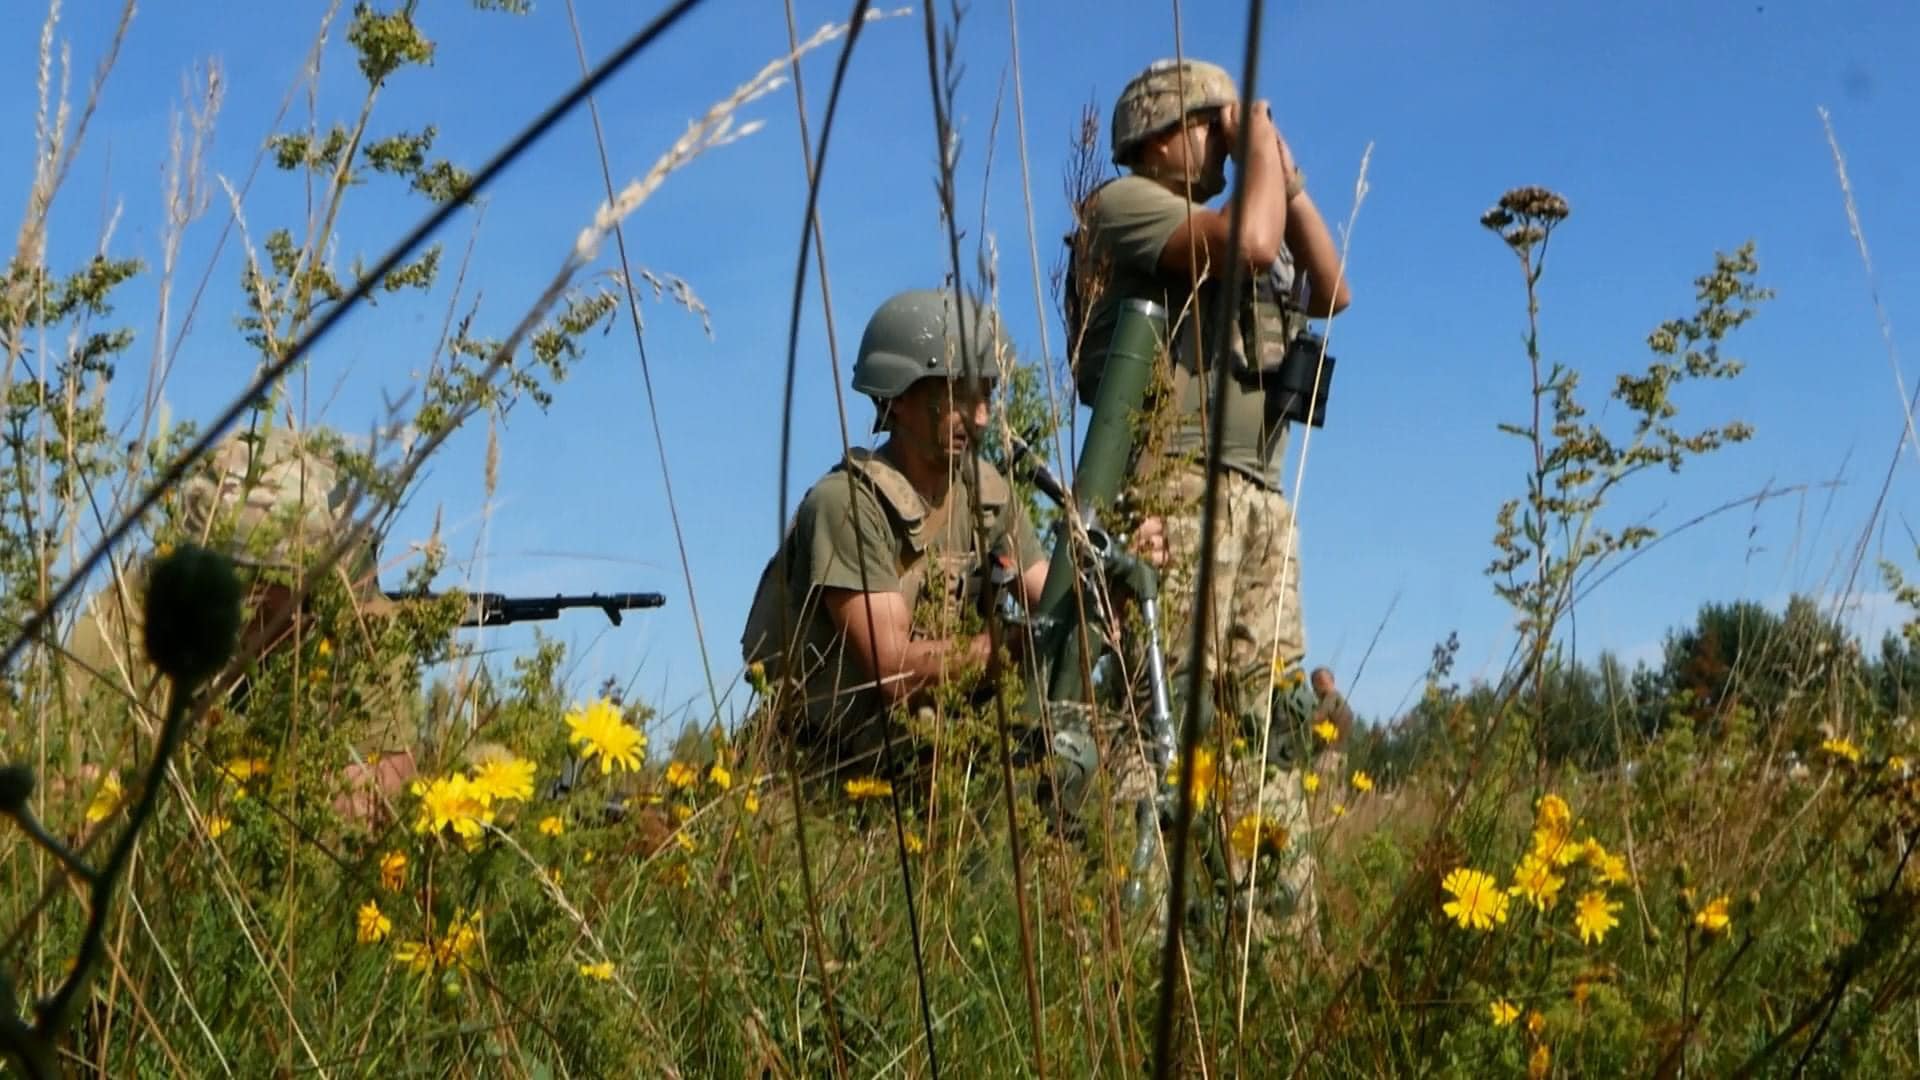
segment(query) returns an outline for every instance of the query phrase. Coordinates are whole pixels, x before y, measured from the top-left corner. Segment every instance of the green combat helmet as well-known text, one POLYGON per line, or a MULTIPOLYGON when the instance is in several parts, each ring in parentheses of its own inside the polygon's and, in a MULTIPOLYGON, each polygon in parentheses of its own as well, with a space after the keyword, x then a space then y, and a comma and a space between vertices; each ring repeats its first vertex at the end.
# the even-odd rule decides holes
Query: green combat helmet
POLYGON ((874 400, 883 418, 888 403, 902 395, 916 382, 927 377, 996 379, 1001 358, 1011 356, 1012 349, 996 310, 972 298, 962 328, 953 291, 915 290, 894 295, 882 304, 866 325, 852 375, 852 388, 874 400), (970 357, 962 357, 961 342, 963 329, 970 357))
POLYGON ((1126 165, 1141 142, 1174 126, 1191 112, 1221 107, 1239 101, 1233 78, 1222 68, 1206 61, 1158 60, 1128 83, 1116 100, 1111 125, 1112 160, 1119 165, 1126 165))

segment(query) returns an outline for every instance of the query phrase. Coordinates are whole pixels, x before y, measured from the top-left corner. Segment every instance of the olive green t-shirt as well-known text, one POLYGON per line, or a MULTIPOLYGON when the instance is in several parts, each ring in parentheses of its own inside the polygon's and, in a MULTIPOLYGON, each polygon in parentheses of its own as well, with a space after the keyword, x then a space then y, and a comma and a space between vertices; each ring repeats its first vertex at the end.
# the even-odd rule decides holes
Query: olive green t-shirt
MULTIPOLYGON (((1255 330, 1254 294, 1272 296, 1272 281, 1241 282, 1247 297, 1234 305, 1234 323, 1225 340, 1198 347, 1211 328, 1211 313, 1225 268, 1217 268, 1196 292, 1185 279, 1164 273, 1159 264, 1165 245, 1190 213, 1206 209, 1154 181, 1130 174, 1111 181, 1094 193, 1086 210, 1087 229, 1081 287, 1088 302, 1086 333, 1077 347, 1080 400, 1092 403, 1122 301, 1145 298, 1166 308, 1171 328, 1174 427, 1166 447, 1171 455, 1201 457, 1206 453, 1207 395, 1214 385, 1211 363, 1217 358, 1234 366, 1226 385, 1222 438, 1223 464, 1269 484, 1285 445, 1286 422, 1269 415, 1267 396, 1246 356, 1246 340, 1255 330)), ((1290 265, 1281 265, 1272 274, 1290 279, 1290 265)))
POLYGON ((978 505, 989 555, 1016 575, 1043 558, 1041 546, 1022 508, 1003 477, 986 461, 979 462, 981 493, 976 499, 969 468, 962 469, 941 507, 930 506, 885 457, 858 448, 803 497, 784 542, 764 570, 741 642, 746 660, 765 664, 769 676, 781 676, 806 699, 793 735, 811 766, 829 776, 879 773, 886 710, 870 676, 846 650, 844 640, 821 603, 822 589, 907 594, 914 607, 913 640, 958 637, 966 607, 978 602, 981 566, 973 510, 978 505), (782 625, 793 629, 792 668, 781 645, 782 625))

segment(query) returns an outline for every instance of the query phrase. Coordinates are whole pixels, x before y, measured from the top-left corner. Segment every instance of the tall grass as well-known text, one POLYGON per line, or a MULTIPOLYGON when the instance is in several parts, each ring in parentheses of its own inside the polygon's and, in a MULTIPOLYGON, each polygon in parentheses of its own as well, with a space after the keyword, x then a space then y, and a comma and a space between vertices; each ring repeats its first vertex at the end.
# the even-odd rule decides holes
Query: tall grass
MULTIPOLYGON (((1751 249, 1718 255, 1679 315, 1652 331, 1647 367, 1615 383, 1610 426, 1587 421, 1576 372, 1547 363, 1553 316, 1538 299, 1548 235, 1577 224, 1554 193, 1517 188, 1485 219, 1523 271, 1515 303, 1529 330, 1514 382, 1529 393, 1518 495, 1502 512, 1492 577, 1517 614, 1514 661, 1496 686, 1460 690, 1438 660, 1419 705, 1421 753, 1369 777, 1316 776, 1311 834, 1325 919, 1320 949, 1245 935, 1202 873, 1172 970, 1151 916, 1122 902, 1128 838, 1098 814, 1070 841, 1048 829, 1005 750, 1019 679, 988 700, 939 702, 933 789, 923 802, 868 788, 808 793, 752 725, 720 724, 628 764, 605 741, 653 716, 647 702, 572 699, 557 645, 497 665, 460 652, 456 603, 422 604, 376 619, 329 564, 296 582, 309 610, 288 648, 234 662, 249 684, 244 709, 212 696, 171 770, 101 936, 103 964, 60 1046, 59 1068, 76 1075, 705 1076, 1138 1074, 1154 1059, 1164 991, 1174 989, 1171 1060, 1191 1075, 1915 1073, 1920 901, 1920 749, 1904 714, 1830 622, 1802 611, 1693 685, 1602 695, 1585 716, 1607 752, 1570 754, 1559 737, 1580 683, 1557 628, 1608 569, 1655 539, 1643 523, 1613 519, 1615 492, 1750 434, 1735 420, 1682 429, 1672 408, 1677 384, 1739 374, 1719 348, 1765 301, 1751 249), (452 660, 449 677, 406 693, 421 717, 420 783, 362 821, 335 811, 340 777, 359 761, 353 728, 392 676, 452 660)), ((11 636, 196 433, 156 409, 201 304, 242 311, 264 365, 284 357, 344 285, 332 260, 341 207, 368 197, 452 199, 465 174, 383 110, 382 80, 432 55, 423 11, 329 13, 291 99, 328 49, 351 48, 368 78, 350 121, 283 133, 262 152, 314 193, 312 221, 242 225, 248 184, 214 200, 203 162, 222 90, 217 74, 192 84, 175 143, 146 387, 109 398, 109 362, 134 344, 107 301, 141 266, 101 253, 78 267, 48 265, 52 211, 110 62, 75 115, 59 91, 54 4, 43 35, 35 187, 0 295, 8 456, 0 485, 0 619, 11 636), (248 284, 237 296, 195 294, 174 329, 181 237, 215 207, 243 244, 248 284), (384 189, 346 183, 359 166, 381 174, 384 189)), ((546 394, 623 305, 641 351, 640 292, 576 286, 612 235, 626 284, 649 280, 629 261, 620 227, 681 165, 754 131, 743 110, 775 91, 803 53, 849 33, 842 26, 802 39, 718 103, 627 188, 606 172, 607 205, 576 237, 554 237, 560 269, 530 312, 472 314, 462 256, 449 286, 434 254, 396 266, 388 281, 405 303, 451 291, 428 376, 392 424, 415 439, 342 443, 371 530, 454 428, 546 394)), ((5 677, 3 758, 32 766, 31 816, 83 857, 123 833, 127 808, 109 787, 149 760, 160 688, 131 680, 77 708, 56 626, 32 638, 5 677)), ((20 829, 0 832, 5 981, 23 1003, 59 986, 87 922, 86 884, 20 829)), ((945 222, 954 223, 956 36, 923 11, 945 222)), ((1214 802, 1194 817, 1196 856, 1233 834, 1214 802)), ((831 320, 823 224, 807 220, 813 263, 831 320)), ((195 539, 156 513, 139 523, 154 546, 195 539)), ((308 402, 278 389, 260 411, 305 417, 308 402)), ((823 146, 807 142, 796 181, 820 183, 823 146)), ((992 292, 993 257, 983 238, 976 277, 992 292)), ((957 230, 945 251, 955 280, 965 279, 957 230)), ((414 580, 429 581, 444 553, 432 544, 414 580)), ((708 674, 716 721, 726 671, 708 674)))

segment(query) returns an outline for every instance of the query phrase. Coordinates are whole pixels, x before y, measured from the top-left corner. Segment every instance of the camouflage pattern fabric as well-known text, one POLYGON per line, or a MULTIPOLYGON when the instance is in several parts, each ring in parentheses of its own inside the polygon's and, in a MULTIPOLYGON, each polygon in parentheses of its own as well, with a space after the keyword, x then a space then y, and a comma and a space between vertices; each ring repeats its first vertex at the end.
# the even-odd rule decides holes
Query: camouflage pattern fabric
POLYGON ((264 430, 235 432, 213 449, 178 491, 178 518, 184 532, 205 545, 220 547, 240 565, 291 570, 342 538, 352 523, 348 517, 350 488, 328 454, 288 427, 271 427, 264 430))
POLYGON ((1222 807, 1228 839, 1235 911, 1250 914, 1254 938, 1265 939, 1280 933, 1310 947, 1318 942, 1318 909, 1312 834, 1303 770, 1261 765, 1252 755, 1232 755, 1222 780, 1222 807))
MULTIPOLYGON (((1256 721, 1267 716, 1269 687, 1278 687, 1290 708, 1303 676, 1297 669, 1307 647, 1299 597, 1298 537, 1291 508, 1284 496, 1238 471, 1221 471, 1212 589, 1212 635, 1205 659, 1205 684, 1213 687, 1217 718, 1236 720, 1229 758, 1218 766, 1222 795, 1217 801, 1230 846, 1235 828, 1252 830, 1265 841, 1252 845, 1262 860, 1257 876, 1258 897, 1245 895, 1249 860, 1237 854, 1231 863, 1236 903, 1252 910, 1257 936, 1283 929, 1302 939, 1312 934, 1318 910, 1312 887, 1314 869, 1302 769, 1261 761, 1256 721)), ((1169 477, 1169 492, 1178 510, 1165 516, 1170 562, 1163 576, 1163 644, 1171 686, 1179 693, 1191 676, 1192 600, 1195 594, 1205 476, 1201 466, 1186 466, 1169 477)), ((1273 739, 1294 738, 1292 719, 1276 701, 1273 739)))
POLYGON ((1231 75, 1217 65, 1202 61, 1158 60, 1126 85, 1116 101, 1110 129, 1113 162, 1123 165, 1139 142, 1176 124, 1188 113, 1238 102, 1238 93, 1231 75))
MULTIPOLYGON (((1206 674, 1221 688, 1223 712, 1245 716, 1266 693, 1274 671, 1295 668, 1306 653, 1306 640, 1299 599, 1298 535, 1286 497, 1238 471, 1224 470, 1220 477, 1212 591, 1212 636, 1206 655, 1206 674)), ((1172 686, 1184 685, 1190 665, 1192 598, 1195 593, 1205 479, 1203 466, 1182 464, 1168 479, 1168 492, 1175 509, 1165 516, 1170 564, 1163 574, 1163 642, 1172 686)))
MULTIPOLYGON (((353 524, 348 515, 350 488, 326 451, 286 427, 235 433, 216 446, 180 487, 169 507, 182 534, 226 551, 244 569, 289 575, 339 541, 353 524)), ((143 560, 87 599, 67 636, 62 674, 64 726, 74 759, 122 769, 141 757, 134 749, 155 730, 165 688, 156 684, 142 647, 141 611, 144 600, 143 560)), ((411 707, 411 681, 403 663, 374 681, 374 693, 349 710, 358 720, 348 739, 365 755, 410 751, 418 733, 411 707)), ((371 589, 375 578, 368 572, 358 603, 363 614, 382 614, 392 606, 371 589)), ((278 585, 257 577, 247 597, 250 610, 278 585)), ((371 564, 371 543, 360 555, 371 564)))

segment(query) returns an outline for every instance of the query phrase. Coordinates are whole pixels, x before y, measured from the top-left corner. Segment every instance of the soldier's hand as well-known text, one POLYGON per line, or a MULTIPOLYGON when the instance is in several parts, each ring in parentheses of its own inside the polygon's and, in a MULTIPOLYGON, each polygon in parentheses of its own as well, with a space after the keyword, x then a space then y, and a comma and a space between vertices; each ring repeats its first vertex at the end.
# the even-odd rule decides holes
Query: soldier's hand
POLYGON ((416 775, 417 767, 411 752, 384 755, 374 764, 353 763, 344 769, 339 777, 339 792, 332 805, 337 814, 353 824, 370 828, 376 824, 388 805, 401 796, 410 780, 416 775))
POLYGON ((1282 179, 1287 191, 1291 192, 1295 190, 1295 180, 1297 173, 1297 164, 1289 146, 1284 137, 1276 127, 1275 134, 1280 156, 1282 179))
POLYGON ((1217 129, 1219 135, 1226 140, 1231 154, 1238 155, 1240 120, 1240 111, 1238 102, 1229 102, 1221 107, 1218 112, 1217 129))
POLYGON ((1164 569, 1170 560, 1170 555, 1164 520, 1155 514, 1142 520, 1130 539, 1129 544, 1134 554, 1156 569, 1164 569))

